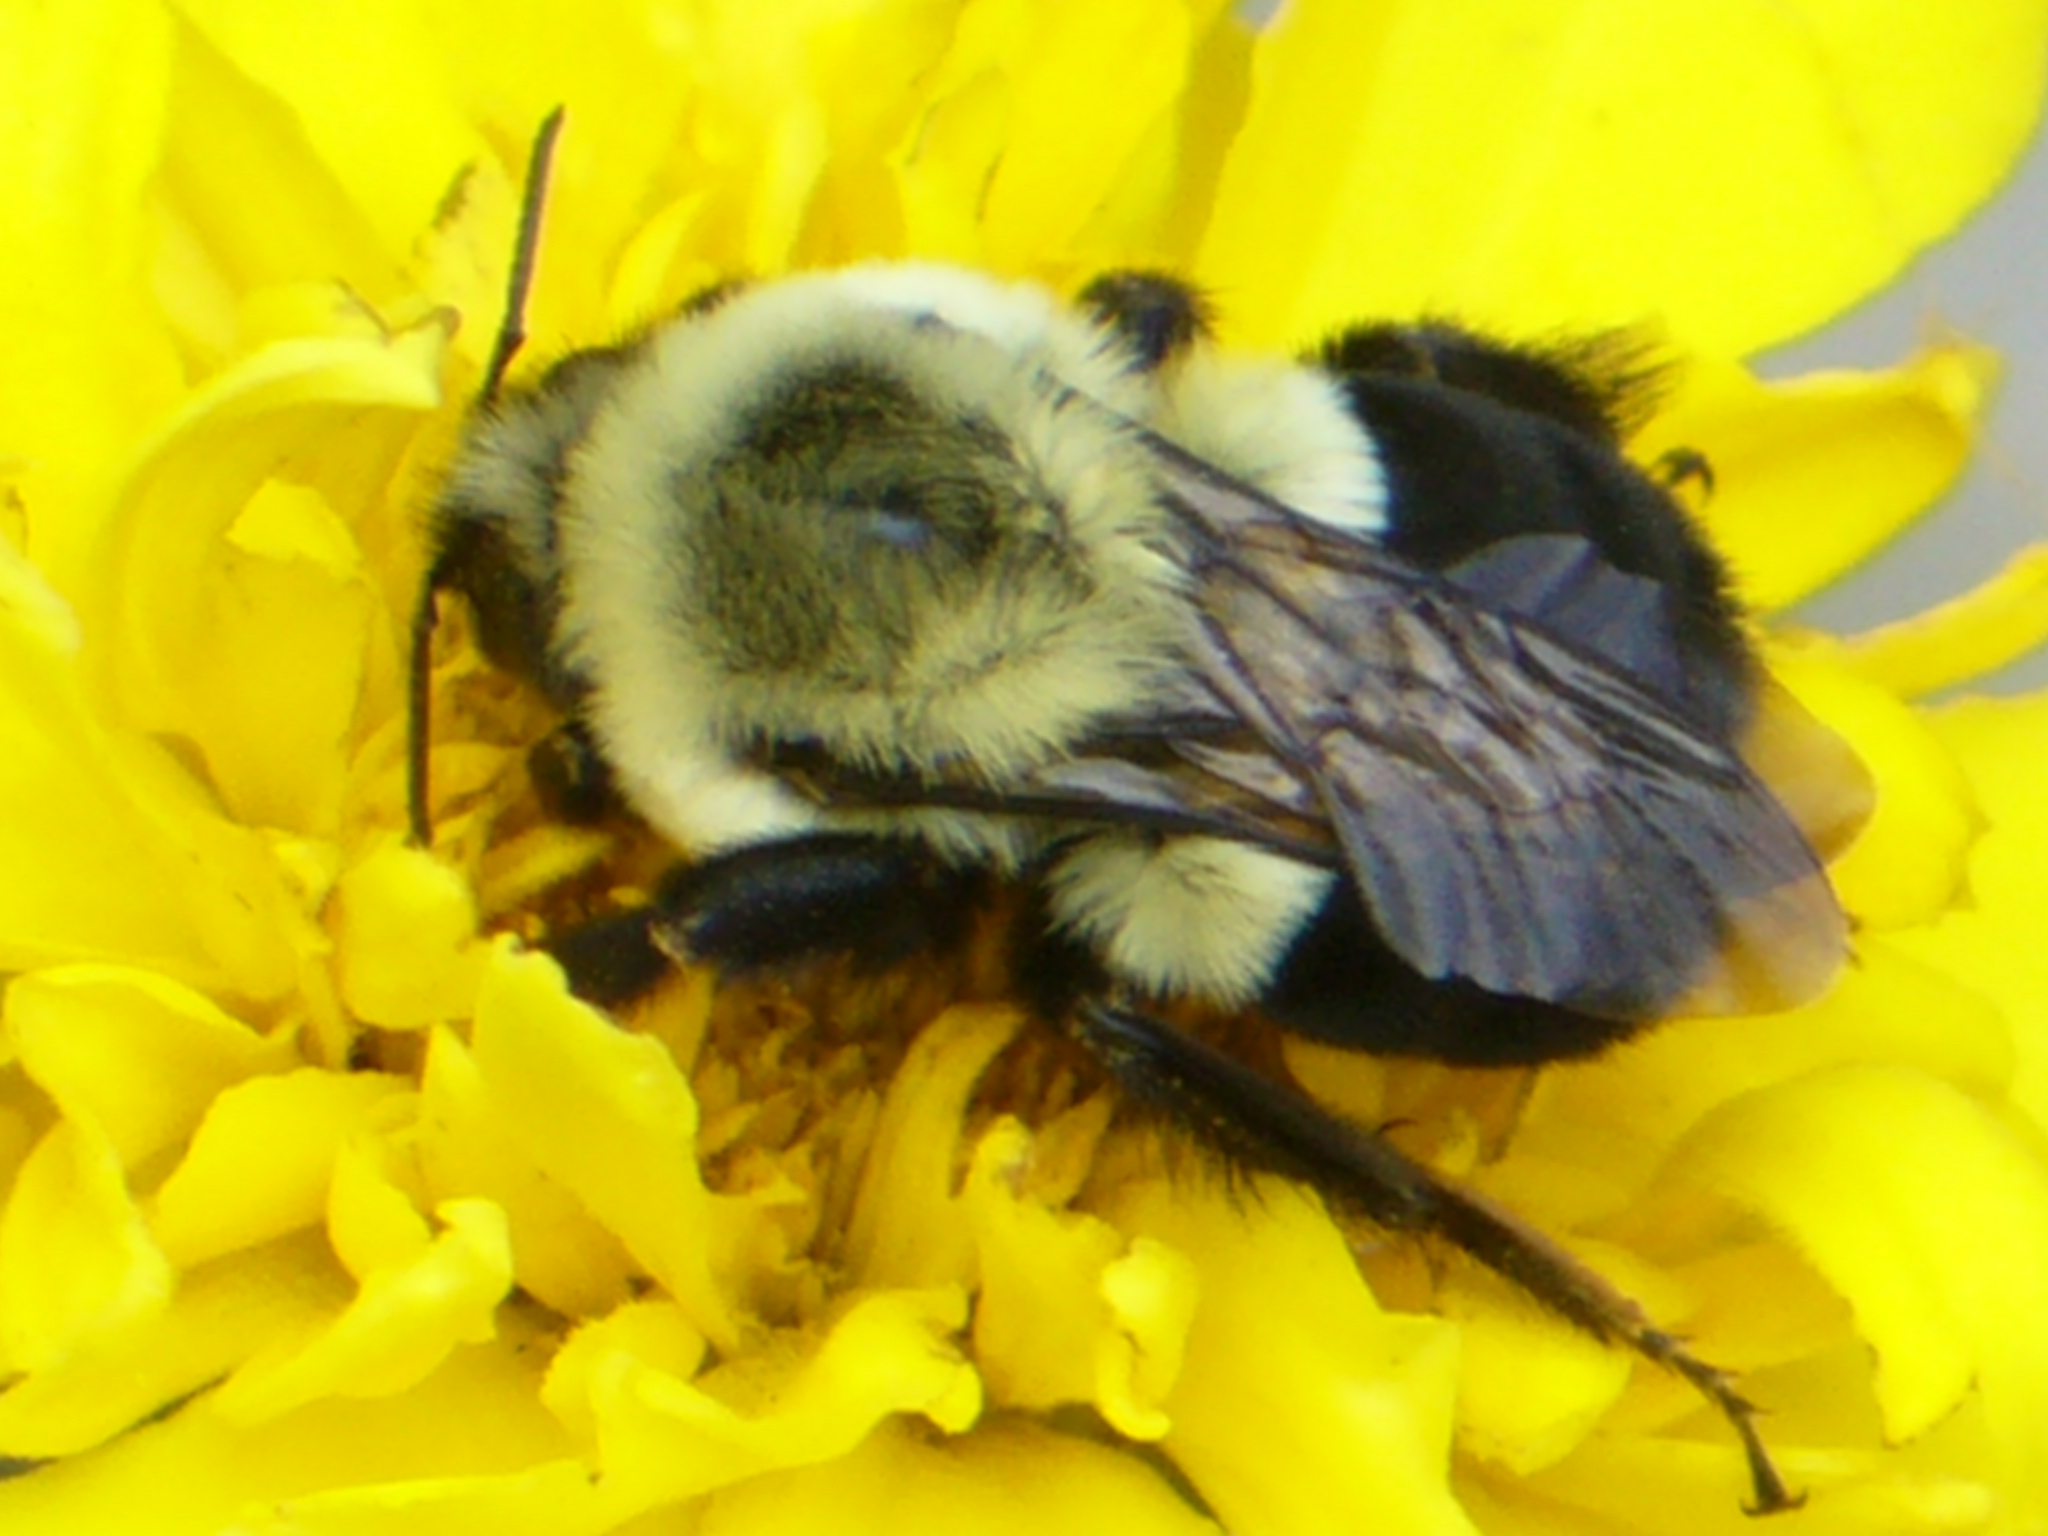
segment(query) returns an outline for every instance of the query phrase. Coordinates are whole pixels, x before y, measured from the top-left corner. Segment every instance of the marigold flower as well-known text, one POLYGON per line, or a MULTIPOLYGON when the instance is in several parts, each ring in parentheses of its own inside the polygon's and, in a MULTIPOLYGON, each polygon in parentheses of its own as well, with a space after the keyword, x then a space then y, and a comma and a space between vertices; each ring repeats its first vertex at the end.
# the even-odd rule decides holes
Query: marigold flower
MULTIPOLYGON (((1104 0, 1083 10, 990 0, 486 8, 453 0, 329 8, 233 0, 103 0, 0 11, 0 151, 13 215, 0 231, 0 463, 10 491, 0 563, 0 880, 0 1528, 14 1533, 901 1530, 1696 1532, 1742 1528, 1740 1450, 1684 1384, 1578 1336, 1473 1268, 1333 1223, 1313 1194, 1262 1181, 1251 1198, 1174 1161, 1094 1083, 1034 1068, 1012 1010, 954 1002, 938 975, 877 990, 727 991, 685 974, 623 1026, 570 999, 553 964, 519 947, 567 903, 646 878, 643 852, 538 823, 518 763, 532 708, 459 649, 437 668, 436 852, 405 846, 402 639, 422 566, 416 524, 492 338, 529 134, 554 104, 569 109, 529 324, 537 355, 614 336, 720 275, 916 253, 1069 282, 1104 265, 1165 264, 1213 288, 1232 340, 1280 347, 1358 315, 1448 311, 1511 335, 1655 319, 1688 372, 1639 450, 1701 449, 1718 482, 1707 516, 1764 616, 1835 578, 1927 506, 1965 458, 1991 365, 1970 346, 1940 344, 1891 371, 1762 385, 1736 361, 1868 292, 1987 193, 2033 125, 2048 37, 2041 8, 1683 7, 1296 2, 1262 34, 1212 0, 1104 0)), ((1846 640, 1773 631, 1771 667, 1872 769, 1877 813, 1832 872, 1858 927, 1855 962, 1828 996, 1788 1016, 1675 1023, 1599 1060, 1525 1079, 1299 1050, 1317 1091, 1544 1227, 1744 1381, 1814 1531, 2039 1530, 2048 1517, 2048 970, 2033 932, 2048 895, 2048 700, 1923 701, 2043 638, 2039 550, 1981 589, 1909 622, 1846 640)))

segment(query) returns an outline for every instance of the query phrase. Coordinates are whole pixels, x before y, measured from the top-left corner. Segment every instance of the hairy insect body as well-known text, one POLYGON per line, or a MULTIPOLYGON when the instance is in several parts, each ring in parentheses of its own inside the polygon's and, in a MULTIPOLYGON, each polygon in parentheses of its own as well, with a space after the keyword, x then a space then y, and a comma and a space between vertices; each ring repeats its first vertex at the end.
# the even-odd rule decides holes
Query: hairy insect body
POLYGON ((593 775, 691 859, 644 914, 557 946, 590 996, 624 998, 682 953, 740 972, 832 953, 889 957, 948 940, 983 882, 1022 882, 1034 895, 1019 960, 1039 1006, 1090 1046, 1120 1083, 1234 1161, 1306 1179, 1362 1215, 1441 1232, 1578 1323, 1686 1373, 1742 1433, 1763 1508, 1787 1503, 1739 1400, 1720 1378, 1547 1248, 1296 1092, 1191 1040, 1147 1011, 1170 998, 1261 1009, 1286 1030, 1352 1049, 1486 1063, 1549 1061, 1595 1051, 1676 1006, 1780 1007, 1823 986, 1842 949, 1841 921, 1811 848, 1740 754, 1761 683, 1719 563, 1667 490, 1620 452, 1648 379, 1637 352, 1612 339, 1553 349, 1505 347, 1447 326, 1358 327, 1302 361, 1236 357, 1213 344, 1199 299, 1171 278, 1114 273, 1064 305, 1039 288, 938 266, 880 265, 720 289, 631 341, 570 356, 479 408, 435 514, 430 588, 464 595, 486 652, 544 692, 593 775))
MULTIPOLYGON (((1673 606, 1678 617, 1615 615, 1604 595, 1584 606, 1635 637, 1652 691, 1725 735, 1739 725, 1748 663, 1714 566, 1667 497, 1605 443, 1483 394, 1224 354, 1192 331, 1179 348, 1147 361, 1131 343, 1129 317, 954 270, 884 265, 732 290, 633 343, 571 357, 489 409, 456 467, 440 514, 443 581, 470 597, 487 650, 534 680, 590 734, 625 800, 683 849, 700 854, 830 830, 875 829, 921 838, 947 857, 1042 874, 1050 919, 1141 995, 1192 994, 1228 1006, 1271 992, 1283 1021, 1373 1048, 1492 1060, 1568 1055, 1620 1032, 1583 1027, 1543 1040, 1481 1019, 1454 1030, 1418 1024, 1399 960, 1382 983, 1357 959, 1385 952, 1336 852, 1318 861, 1156 820, 1029 815, 1036 776, 1089 755, 1096 739, 1138 733, 1184 761, 1155 786, 1172 799, 1192 774, 1171 729, 1228 733, 1244 726, 1192 656, 1209 598, 1192 572, 1205 534, 1168 509, 1157 445, 1168 442, 1340 539, 1373 540, 1440 570, 1531 530, 1586 538, 1588 486, 1621 507, 1616 556, 1655 566, 1625 600, 1673 606), (1461 433, 1493 485, 1436 487, 1419 443, 1461 433), (1333 1019, 1312 975, 1332 946, 1350 950, 1352 1019, 1333 1019), (765 763, 793 748, 834 766, 838 793, 805 794, 765 763), (861 801, 859 779, 894 784, 887 811, 861 801), (1687 645, 1674 623, 1703 632, 1682 669, 1672 661, 1687 645)), ((1312 609, 1373 600, 1354 572, 1310 560, 1287 579, 1312 609)), ((1471 663, 1410 642, 1397 663, 1428 689, 1453 692, 1471 663)), ((1321 679, 1330 708, 1357 708, 1354 678, 1321 679)), ((1602 1011, 1640 1016, 1661 1000, 1646 993, 1602 1011)), ((1527 562, 1495 578, 1511 604, 1527 562)), ((1329 640, 1306 631, 1290 638, 1312 654, 1329 640)), ((1455 761, 1455 737, 1424 743, 1455 761)))

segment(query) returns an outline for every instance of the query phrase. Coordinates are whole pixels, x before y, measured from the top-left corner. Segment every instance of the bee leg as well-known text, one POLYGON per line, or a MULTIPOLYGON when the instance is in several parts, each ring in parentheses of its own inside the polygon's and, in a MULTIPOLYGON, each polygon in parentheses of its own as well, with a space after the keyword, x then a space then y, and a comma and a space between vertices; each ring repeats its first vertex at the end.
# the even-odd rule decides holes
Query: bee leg
POLYGON ((1665 451, 1650 466, 1651 475, 1673 493, 1690 488, 1702 504, 1712 499, 1716 489, 1716 477, 1710 460, 1698 450, 1681 446, 1665 451))
POLYGON ((1516 1286, 1561 1318, 1603 1342, 1625 1346, 1689 1381, 1730 1423, 1744 1449, 1753 1486, 1752 1514, 1773 1513, 1797 1507, 1804 1498, 1789 1491, 1755 1428, 1756 1408, 1738 1393, 1727 1374, 1692 1355, 1676 1337, 1654 1326, 1635 1304, 1539 1232, 1475 1194, 1447 1181, 1379 1137, 1324 1111, 1311 1100, 1171 1025, 1122 1009, 1091 1002, 1076 1014, 1078 1033, 1131 1097, 1155 1110, 1233 1166, 1267 1172, 1316 1188, 1332 1206, 1392 1231, 1434 1234, 1516 1286))
POLYGON ((661 882, 650 905, 569 929, 551 940, 547 949, 562 963, 576 994, 602 1006, 619 1006, 651 990, 681 959, 702 962, 736 976, 842 955, 879 971, 919 953, 943 950, 962 941, 985 896, 986 873, 945 864, 919 843, 864 834, 829 833, 741 847, 671 871, 661 882))
POLYGON ((1126 269, 1102 273, 1076 295, 1077 305, 1118 336, 1126 345, 1140 372, 1151 373, 1211 333, 1211 319, 1207 304, 1199 292, 1174 276, 1158 272, 1126 269))

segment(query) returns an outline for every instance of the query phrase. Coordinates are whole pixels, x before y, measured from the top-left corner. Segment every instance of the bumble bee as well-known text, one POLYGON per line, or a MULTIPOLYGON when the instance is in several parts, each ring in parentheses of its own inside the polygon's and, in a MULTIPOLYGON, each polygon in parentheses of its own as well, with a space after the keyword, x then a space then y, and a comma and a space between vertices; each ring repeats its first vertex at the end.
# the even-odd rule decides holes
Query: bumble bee
POLYGON ((674 956, 746 973, 841 953, 885 960, 949 943, 991 883, 1029 889, 1018 967, 1038 1012, 1089 1046, 1118 1086, 1234 1165, 1309 1182, 1340 1210, 1447 1239, 1575 1324, 1677 1370, 1715 1404, 1743 1440, 1760 1512, 1793 1505, 1733 1385, 1543 1238, 1280 1081, 1157 1016, 1170 999, 1260 1012, 1284 1030, 1346 1049, 1475 1064, 1537 1063, 1591 1054, 1671 1011, 1775 1010, 1817 993, 1840 962, 1845 928, 1808 834, 1743 756, 1750 737, 1780 719, 1720 563, 1666 485, 1622 455, 1649 373, 1625 341, 1511 347, 1444 324, 1356 327, 1304 359, 1247 359, 1219 348, 1194 291, 1157 274, 1112 273, 1064 305, 1039 287, 941 266, 884 263, 717 288, 629 341, 567 354, 529 386, 503 391, 544 177, 543 138, 500 351, 433 514, 431 567, 414 639, 414 822, 425 839, 425 665, 436 592, 466 598, 482 648, 557 708, 556 793, 573 810, 621 802, 689 857, 645 910, 561 936, 553 947, 586 997, 616 1004, 652 986, 674 956))

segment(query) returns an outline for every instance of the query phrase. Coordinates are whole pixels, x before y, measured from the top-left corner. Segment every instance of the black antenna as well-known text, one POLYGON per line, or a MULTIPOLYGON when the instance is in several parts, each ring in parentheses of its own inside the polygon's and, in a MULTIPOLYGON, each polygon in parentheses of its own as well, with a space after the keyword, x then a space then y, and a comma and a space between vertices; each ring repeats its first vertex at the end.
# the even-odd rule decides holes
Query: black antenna
MULTIPOLYGON (((506 373, 525 340, 524 313, 535 270, 542 217, 554 150, 564 119, 564 108, 557 106, 540 124, 529 152, 519 220, 501 320, 475 407, 488 406, 496 399, 506 373)), ((412 841, 420 847, 431 847, 432 831, 428 806, 431 687, 431 646, 437 615, 436 593, 446 584, 445 552, 439 552, 428 570, 411 623, 407 704, 408 736, 407 783, 409 829, 412 841)))
POLYGON ((478 400, 485 405, 496 398, 502 379, 525 340, 524 313, 536 263, 540 229, 553 154, 564 119, 564 108, 558 106, 544 119, 538 129, 529 153, 520 217, 500 325, 478 400))

